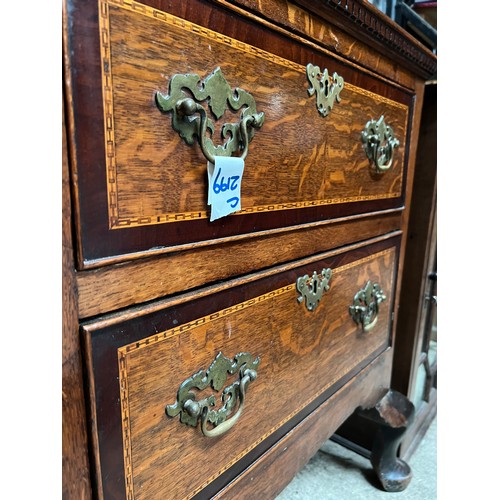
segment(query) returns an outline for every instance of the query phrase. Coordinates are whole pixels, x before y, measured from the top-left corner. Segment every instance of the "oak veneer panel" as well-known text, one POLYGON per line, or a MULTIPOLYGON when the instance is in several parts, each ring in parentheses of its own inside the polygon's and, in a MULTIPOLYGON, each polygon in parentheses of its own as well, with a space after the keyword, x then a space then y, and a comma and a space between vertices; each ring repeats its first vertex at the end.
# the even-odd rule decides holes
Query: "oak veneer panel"
POLYGON ((398 237, 342 254, 337 254, 261 280, 136 318, 101 328, 89 325, 84 328, 93 388, 94 420, 97 431, 99 474, 107 479, 103 483, 104 497, 123 498, 126 492, 136 498, 164 497, 170 495, 176 498, 195 495, 339 380, 371 359, 378 352, 389 344, 392 306, 392 289, 395 279, 398 237), (200 431, 165 416, 164 406, 175 402, 178 387, 185 379, 201 369, 206 370, 219 351, 231 358, 240 351, 262 357, 257 380, 249 385, 245 410, 236 426, 220 439, 206 439, 200 431), (377 326, 370 333, 362 332, 350 318, 348 309, 356 292, 363 287, 368 279, 380 283, 388 298, 382 305, 377 326), (330 266, 333 272, 329 290, 313 313, 297 302, 296 278, 330 266), (203 475, 197 470, 200 462, 205 463, 203 475), (177 478, 175 484, 165 478, 173 477, 177 478))
POLYGON ((162 255, 142 261, 137 261, 81 272, 77 275, 79 316, 83 318, 112 311, 197 287, 202 285, 237 276, 259 269, 290 261, 329 250, 333 246, 338 247, 390 233, 399 229, 401 222, 401 212, 395 212, 376 216, 360 220, 343 220, 295 230, 281 234, 268 234, 260 237, 189 250, 167 255, 162 255))
MULTIPOLYGON (((239 87, 251 93, 257 104, 257 110, 265 113, 265 124, 254 136, 245 164, 241 202, 243 214, 306 206, 401 197, 408 105, 382 98, 346 82, 339 102, 326 119, 319 116, 314 97, 308 97, 305 67, 292 62, 221 37, 215 40, 215 33, 199 33, 199 29, 172 16, 156 19, 152 10, 142 14, 109 4, 109 61, 108 74, 112 82, 112 109, 114 141, 113 156, 108 163, 108 170, 116 169, 108 181, 111 228, 125 227, 207 217, 206 161, 198 146, 188 147, 171 127, 171 114, 161 114, 153 101, 156 90, 167 95, 167 81, 175 74, 198 74, 203 80, 219 65, 232 88, 239 87), (393 166, 383 175, 374 176, 359 138, 367 120, 383 116, 401 142, 393 166)), ((227 112, 219 123, 239 121, 239 114, 227 112)), ((219 128, 213 142, 218 143, 219 128)))
MULTIPOLYGON (((99 4, 101 31, 88 25, 77 16, 72 31, 75 59, 70 77, 75 101, 76 142, 85 143, 78 156, 78 182, 81 204, 81 265, 87 266, 127 254, 136 258, 138 253, 160 248, 167 252, 177 245, 211 240, 325 219, 399 207, 403 204, 407 147, 406 138, 413 105, 412 93, 362 72, 359 68, 337 60, 243 18, 228 15, 226 10, 204 3, 199 4, 201 14, 195 15, 196 1, 188 8, 192 21, 181 21, 177 16, 186 12, 177 4, 168 6, 175 15, 167 14, 148 5, 110 0, 99 4), (258 110, 266 113, 266 121, 251 143, 242 184, 242 212, 211 223, 207 219, 206 190, 206 161, 197 145, 187 146, 171 128, 171 117, 160 113, 154 101, 155 91, 168 92, 168 78, 177 73, 195 73, 204 79, 219 65, 230 85, 247 90, 256 98, 258 110), (401 142, 393 167, 383 175, 373 175, 361 144, 360 134, 369 119, 378 118, 383 114, 401 142), (315 98, 308 96, 305 66, 310 62, 339 73, 346 79, 341 99, 327 118, 322 118, 316 109, 315 98), (76 68, 86 65, 94 77, 83 75, 76 68), (104 100, 88 100, 89 85, 93 96, 102 95, 104 100), (222 36, 213 30, 216 19, 218 28, 229 36, 222 36)), ((94 21, 96 13, 75 0, 74 5, 94 21)))

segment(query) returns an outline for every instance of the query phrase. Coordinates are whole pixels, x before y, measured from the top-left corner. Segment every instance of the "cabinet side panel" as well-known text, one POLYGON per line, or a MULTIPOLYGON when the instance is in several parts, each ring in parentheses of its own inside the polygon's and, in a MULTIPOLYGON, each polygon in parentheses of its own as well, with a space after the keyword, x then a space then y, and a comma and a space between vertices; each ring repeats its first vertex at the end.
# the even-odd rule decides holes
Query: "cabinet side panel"
POLYGON ((78 331, 78 324, 76 292, 76 280, 74 266, 71 230, 71 210, 69 180, 69 171, 67 151, 65 122, 63 113, 62 140, 62 199, 63 203, 62 232, 62 294, 63 300, 62 329, 62 451, 63 455, 62 466, 62 499, 91 498, 91 489, 89 477, 89 470, 84 398, 82 387, 82 370, 78 331))

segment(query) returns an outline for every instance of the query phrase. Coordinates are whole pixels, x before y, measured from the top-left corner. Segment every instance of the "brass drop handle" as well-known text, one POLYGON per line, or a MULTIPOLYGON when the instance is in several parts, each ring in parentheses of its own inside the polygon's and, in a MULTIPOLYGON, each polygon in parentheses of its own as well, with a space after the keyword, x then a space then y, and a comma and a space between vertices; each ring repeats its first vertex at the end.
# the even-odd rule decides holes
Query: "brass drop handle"
POLYGON ((240 418, 245 406, 246 393, 249 384, 257 378, 257 369, 260 363, 260 358, 253 359, 249 353, 238 353, 233 361, 219 353, 206 372, 201 370, 184 381, 178 389, 177 400, 174 404, 166 406, 165 411, 167 416, 174 417, 180 413, 180 422, 196 427, 199 419, 201 422, 201 429, 203 434, 208 437, 218 437, 230 430, 240 418), (228 375, 239 372, 241 378, 222 390, 222 407, 218 409, 211 409, 216 403, 215 395, 211 395, 197 402, 193 389, 203 390, 210 386, 216 391, 220 391, 225 383, 228 375), (233 412, 239 402, 237 412, 233 412), (209 425, 214 426, 210 430, 209 425))
POLYGON ((203 407, 201 415, 201 428, 204 435, 208 437, 217 437, 229 431, 236 423, 240 417, 244 408, 246 390, 249 383, 257 378, 257 374, 256 370, 246 369, 243 377, 239 384, 239 407, 236 413, 230 418, 224 421, 212 429, 208 429, 207 424, 209 420, 209 413, 210 411, 207 406, 203 407))
POLYGON ((372 120, 368 121, 364 129, 361 133, 361 140, 367 156, 372 163, 377 173, 382 173, 390 169, 392 165, 394 156, 394 149, 399 146, 399 141, 394 136, 392 128, 386 124, 382 115, 378 121, 372 120))
POLYGON ((368 332, 374 328, 378 320, 379 306, 380 303, 386 300, 386 296, 378 283, 373 283, 369 280, 363 289, 359 290, 354 296, 353 303, 349 308, 349 312, 356 324, 361 325, 364 332, 368 332))
POLYGON ((370 322, 369 322, 365 319, 362 320, 362 328, 364 332, 367 332, 372 330, 375 326, 378 320, 378 315, 375 315, 373 320, 370 322))
MULTIPOLYGON (((176 105, 177 112, 180 116, 189 118, 197 113, 200 115, 199 128, 195 135, 197 136, 201 148, 204 155, 211 163, 215 164, 215 156, 210 150, 208 137, 206 133, 207 129, 208 120, 206 111, 203 106, 197 103, 191 98, 186 98, 178 101, 176 105)), ((248 153, 249 143, 249 136, 248 127, 256 127, 258 117, 251 115, 242 118, 238 125, 240 141, 240 148, 242 148, 241 159, 245 159, 248 153)))
POLYGON ((167 95, 156 92, 155 97, 156 105, 162 113, 172 112, 172 127, 188 145, 193 144, 196 138, 206 159, 215 165, 215 156, 230 156, 235 152, 241 152, 240 157, 244 160, 248 153, 249 144, 256 130, 264 124, 264 112, 257 112, 255 101, 251 94, 239 88, 232 90, 219 67, 202 81, 197 74, 176 74, 170 79, 169 91, 167 95), (229 107, 235 111, 242 109, 239 123, 226 123, 221 126, 221 137, 227 141, 222 145, 215 146, 212 141, 215 127, 206 110, 199 102, 207 101, 212 113, 218 120, 229 107))

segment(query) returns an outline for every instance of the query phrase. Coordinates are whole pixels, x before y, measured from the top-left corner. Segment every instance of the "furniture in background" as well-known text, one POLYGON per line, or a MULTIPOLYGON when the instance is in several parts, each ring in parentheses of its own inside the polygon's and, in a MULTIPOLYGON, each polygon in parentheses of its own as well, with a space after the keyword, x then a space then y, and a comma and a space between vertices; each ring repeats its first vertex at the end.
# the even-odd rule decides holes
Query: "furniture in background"
POLYGON ((396 0, 395 13, 395 21, 407 31, 419 40, 425 45, 435 52, 437 51, 437 28, 436 30, 437 18, 436 14, 437 8, 437 2, 426 2, 411 0, 396 0))
POLYGON ((421 0, 369 0, 373 5, 390 17, 404 29, 414 37, 430 49, 435 53, 437 52, 437 1, 421 0))
POLYGON ((271 499, 285 486, 316 451, 355 410, 362 406, 379 431, 372 463, 385 490, 403 490, 412 476, 410 468, 396 456, 396 448, 415 413, 412 403, 391 382, 405 257, 424 84, 437 68, 435 55, 371 5, 361 1, 201 0, 174 2, 163 0, 65 0, 64 5, 63 236, 63 498, 245 498, 252 494, 271 499))

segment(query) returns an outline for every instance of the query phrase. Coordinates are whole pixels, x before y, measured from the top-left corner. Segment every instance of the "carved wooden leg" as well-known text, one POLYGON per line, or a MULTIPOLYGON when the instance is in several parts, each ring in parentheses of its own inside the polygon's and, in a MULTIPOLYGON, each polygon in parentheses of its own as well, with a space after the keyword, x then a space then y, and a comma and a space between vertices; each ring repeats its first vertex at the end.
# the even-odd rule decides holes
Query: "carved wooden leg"
POLYGON ((408 464, 397 457, 398 447, 408 426, 413 422, 415 410, 414 406, 404 395, 396 391, 389 390, 383 398, 378 402, 374 408, 359 410, 359 415, 378 424, 379 428, 375 436, 371 456, 371 463, 385 491, 394 492, 403 491, 408 485, 412 476, 412 471, 408 464))

